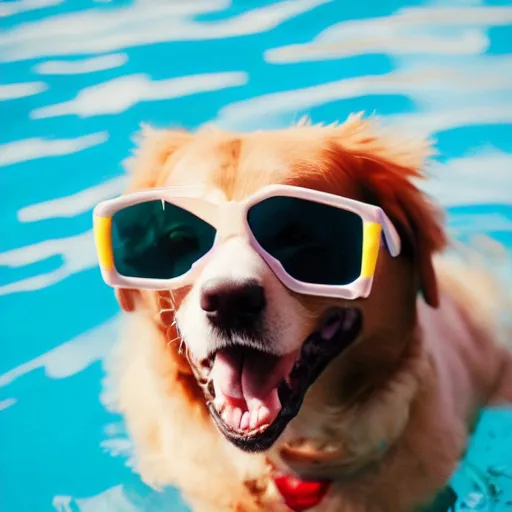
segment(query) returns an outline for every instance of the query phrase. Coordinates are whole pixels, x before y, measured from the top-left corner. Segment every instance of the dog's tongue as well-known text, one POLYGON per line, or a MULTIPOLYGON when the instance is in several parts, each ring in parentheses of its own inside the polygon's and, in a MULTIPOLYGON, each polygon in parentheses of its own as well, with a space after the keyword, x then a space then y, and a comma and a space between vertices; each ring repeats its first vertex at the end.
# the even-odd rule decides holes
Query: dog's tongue
POLYGON ((280 383, 289 375, 297 357, 297 351, 283 356, 277 356, 244 347, 237 346, 223 349, 216 354, 211 374, 215 390, 216 398, 225 404, 223 419, 232 427, 244 430, 252 430, 272 422, 277 416, 281 408, 277 390, 280 383))

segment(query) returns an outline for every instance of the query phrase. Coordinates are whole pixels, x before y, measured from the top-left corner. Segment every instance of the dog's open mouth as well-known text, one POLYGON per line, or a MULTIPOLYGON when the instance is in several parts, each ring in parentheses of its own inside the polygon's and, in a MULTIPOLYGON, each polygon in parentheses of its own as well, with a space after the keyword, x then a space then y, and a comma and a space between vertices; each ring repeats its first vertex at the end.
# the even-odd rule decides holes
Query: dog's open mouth
POLYGON ((329 311, 320 327, 307 338, 299 351, 280 356, 235 344, 219 350, 201 363, 189 357, 195 376, 205 395, 210 413, 223 435, 231 442, 243 450, 255 452, 266 450, 272 446, 288 424, 299 412, 306 392, 333 358, 339 355, 357 338, 362 326, 362 316, 359 310, 354 308, 345 308, 329 311))

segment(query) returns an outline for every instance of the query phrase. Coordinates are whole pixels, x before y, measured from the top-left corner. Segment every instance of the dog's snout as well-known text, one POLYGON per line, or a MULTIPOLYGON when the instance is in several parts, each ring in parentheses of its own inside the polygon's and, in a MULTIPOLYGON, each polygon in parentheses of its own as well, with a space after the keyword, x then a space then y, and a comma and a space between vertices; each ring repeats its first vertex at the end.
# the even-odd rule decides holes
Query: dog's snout
POLYGON ((266 304, 264 289, 256 280, 247 280, 237 281, 225 279, 211 279, 203 284, 201 291, 201 307, 206 313, 209 319, 220 326, 229 328, 234 327, 240 322, 254 321, 262 312, 266 304))

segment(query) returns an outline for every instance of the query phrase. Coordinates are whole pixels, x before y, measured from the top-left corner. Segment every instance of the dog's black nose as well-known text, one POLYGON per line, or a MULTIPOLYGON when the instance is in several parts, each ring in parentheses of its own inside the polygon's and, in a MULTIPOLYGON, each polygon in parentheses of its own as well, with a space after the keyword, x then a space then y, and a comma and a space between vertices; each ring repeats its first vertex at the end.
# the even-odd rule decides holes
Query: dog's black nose
POLYGON ((229 329, 246 328, 260 316, 266 304, 264 289, 259 283, 253 280, 245 280, 237 281, 226 279, 211 279, 203 284, 201 292, 200 306, 206 312, 208 317, 215 325, 229 329))

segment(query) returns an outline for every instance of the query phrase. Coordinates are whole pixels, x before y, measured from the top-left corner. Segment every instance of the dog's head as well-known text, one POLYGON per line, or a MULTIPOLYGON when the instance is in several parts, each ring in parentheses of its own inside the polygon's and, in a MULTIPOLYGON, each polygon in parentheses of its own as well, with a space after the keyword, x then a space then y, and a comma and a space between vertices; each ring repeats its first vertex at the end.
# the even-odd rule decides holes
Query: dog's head
MULTIPOLYGON (((445 238, 434 209, 411 180, 419 178, 428 147, 425 143, 399 142, 375 134, 372 124, 354 115, 344 125, 324 127, 305 124, 280 131, 242 134, 206 129, 197 133, 145 130, 138 151, 129 164, 132 175, 130 191, 165 186, 203 186, 205 199, 219 203, 246 198, 268 184, 287 184, 327 192, 377 205, 390 217, 401 237, 402 253, 393 259, 385 249, 380 251, 372 290, 369 298, 354 300, 329 299, 297 294, 286 288, 267 264, 243 237, 233 236, 223 241, 208 255, 192 285, 158 295, 162 323, 177 327, 177 334, 189 358, 170 348, 168 356, 178 359, 183 372, 191 371, 202 389, 211 414, 220 430, 231 442, 248 451, 260 451, 270 448, 299 410, 306 394, 314 397, 315 407, 332 407, 342 402, 363 400, 386 381, 399 365, 414 328, 416 297, 419 291, 430 306, 437 307, 438 295, 431 255, 443 247, 445 238)), ((118 299, 125 310, 133 310, 137 303, 134 290, 118 290, 118 299)))

